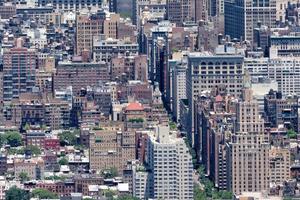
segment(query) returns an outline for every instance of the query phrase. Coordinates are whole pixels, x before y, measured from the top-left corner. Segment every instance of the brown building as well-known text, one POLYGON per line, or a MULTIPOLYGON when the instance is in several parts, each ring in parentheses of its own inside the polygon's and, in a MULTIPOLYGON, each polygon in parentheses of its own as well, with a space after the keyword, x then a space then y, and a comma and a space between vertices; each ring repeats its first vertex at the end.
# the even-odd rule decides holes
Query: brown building
POLYGON ((44 132, 42 131, 31 130, 27 131, 24 135, 24 137, 26 146, 35 146, 40 148, 44 148, 45 138, 46 137, 44 132))
POLYGON ((134 43, 137 43, 137 33, 136 26, 131 23, 129 23, 126 21, 120 21, 118 25, 117 38, 123 40, 128 40, 134 43))
POLYGON ((43 179, 44 175, 44 163, 43 159, 39 158, 33 158, 28 160, 20 159, 15 159, 14 162, 14 173, 15 177, 19 177, 20 173, 24 172, 25 174, 26 172, 30 180, 38 180, 43 179))
POLYGON ((195 149, 205 168, 205 172, 211 179, 214 182, 215 186, 221 190, 227 190, 227 174, 226 170, 227 162, 227 156, 225 147, 225 142, 229 140, 229 135, 233 130, 234 125, 234 121, 231 119, 235 117, 235 111, 234 102, 235 98, 225 93, 211 92, 206 95, 203 95, 196 100, 195 105, 195 110, 196 128, 199 134, 195 141, 195 149))
POLYGON ((290 175, 290 165, 291 161, 290 154, 290 150, 286 148, 276 147, 272 148, 271 148, 269 152, 270 166, 270 183, 274 183, 280 185, 284 183, 286 181, 290 180, 291 176, 290 175))
POLYGON ((46 97, 39 93, 23 93, 18 100, 13 100, 9 108, 11 111, 11 115, 8 121, 13 125, 19 127, 23 127, 27 124, 32 125, 38 125, 40 126, 45 125, 53 130, 60 129, 65 127, 69 127, 70 119, 70 110, 68 102, 58 99, 54 99, 50 97, 46 97))
MULTIPOLYGON (((75 192, 75 185, 74 181, 70 180, 65 180, 67 181, 42 181, 38 182, 32 186, 30 187, 33 188, 40 188, 49 190, 49 191, 57 194, 61 196, 70 196, 72 195, 70 194, 75 192)), ((26 188, 26 185, 25 186, 26 188)))
POLYGON ((118 125, 112 125, 105 127, 100 128, 104 130, 100 130, 94 129, 90 134, 90 170, 102 171, 106 169, 115 168, 120 172, 126 167, 127 161, 135 159, 135 132, 126 132, 118 125))
POLYGON ((128 97, 133 97, 135 100, 140 102, 144 104, 145 103, 146 103, 150 104, 152 100, 152 89, 151 85, 147 82, 135 81, 129 81, 127 84, 123 85, 119 85, 117 89, 118 93, 117 94, 117 99, 120 101, 127 101, 128 99, 128 97))
POLYGON ((83 124, 91 124, 98 125, 100 123, 101 117, 101 112, 98 108, 94 103, 94 101, 88 101, 87 103, 86 101, 86 106, 85 104, 81 113, 81 119, 80 123, 83 124))
POLYGON ((112 80, 140 80, 144 82, 148 81, 148 71, 147 56, 145 55, 129 56, 123 55, 125 56, 121 56, 112 58, 111 63, 111 76, 112 80))
POLYGON ((109 74, 108 66, 103 62, 94 63, 94 62, 90 63, 78 61, 74 61, 72 62, 59 62, 56 73, 55 73, 53 81, 54 83, 54 89, 64 89, 68 87, 68 86, 72 86, 73 90, 74 93, 79 92, 82 88, 86 88, 88 86, 94 86, 101 81, 104 82, 108 81, 110 79, 109 74))
POLYGON ((86 15, 78 15, 76 20, 77 24, 76 25, 77 29, 76 34, 76 39, 77 55, 81 55, 82 51, 85 50, 89 50, 91 53, 93 41, 93 37, 98 36, 103 33, 103 24, 105 17, 106 16, 98 17, 100 16, 90 15, 92 16, 86 15))
POLYGON ((101 175, 89 174, 80 174, 82 175, 77 175, 74 177, 75 187, 75 192, 82 193, 84 195, 88 195, 89 193, 89 185, 103 185, 104 183, 103 177, 99 176, 101 175))
POLYGON ((110 38, 117 39, 118 37, 118 26, 120 22, 120 16, 119 14, 111 13, 108 18, 104 21, 104 27, 103 25, 104 30, 104 34, 106 38, 110 38))
POLYGON ((191 22, 195 20, 195 6, 194 8, 195 1, 193 0, 168 0, 167 7, 167 12, 168 20, 172 22, 172 23, 176 23, 178 26, 182 26, 184 22, 191 22))

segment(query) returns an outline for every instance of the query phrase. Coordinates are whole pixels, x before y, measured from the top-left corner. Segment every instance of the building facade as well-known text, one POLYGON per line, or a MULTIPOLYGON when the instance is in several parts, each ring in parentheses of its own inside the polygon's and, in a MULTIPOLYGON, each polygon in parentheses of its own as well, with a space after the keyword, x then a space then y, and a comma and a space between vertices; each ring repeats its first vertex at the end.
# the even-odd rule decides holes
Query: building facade
POLYGON ((193 200, 193 180, 192 176, 193 172, 193 168, 192 159, 187 147, 182 138, 178 138, 173 134, 177 133, 170 133, 169 128, 160 126, 162 127, 157 127, 156 133, 154 135, 150 135, 148 141, 147 162, 151 171, 149 179, 150 179, 150 198, 172 200, 172 199, 189 200, 193 200))
POLYGON ((270 28, 276 27, 276 1, 274 0, 261 1, 259 0, 251 1, 253 0, 235 0, 231 1, 229 0, 225 0, 224 5, 225 3, 225 34, 230 36, 231 38, 235 38, 250 41, 248 42, 253 42, 254 28, 257 28, 259 21, 263 25, 267 26, 270 28))
POLYGON ((243 56, 237 55, 207 55, 196 53, 191 53, 188 57, 188 66, 186 78, 186 89, 187 97, 189 104, 189 113, 188 138, 193 146, 195 141, 194 118, 194 101, 197 97, 202 92, 206 90, 210 91, 211 89, 220 85, 224 85, 228 93, 238 97, 241 92, 244 73, 244 60, 243 56))

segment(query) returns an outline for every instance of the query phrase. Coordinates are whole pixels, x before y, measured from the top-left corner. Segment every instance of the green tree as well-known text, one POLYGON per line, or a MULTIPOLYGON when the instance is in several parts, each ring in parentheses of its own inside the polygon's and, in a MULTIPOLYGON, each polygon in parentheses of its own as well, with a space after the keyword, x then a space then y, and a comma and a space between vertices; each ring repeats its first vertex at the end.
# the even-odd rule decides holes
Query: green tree
POLYGON ((7 142, 7 144, 8 144, 12 147, 17 147, 22 145, 22 139, 21 134, 15 131, 10 131, 5 133, 5 138, 7 142))
POLYGON ((46 189, 36 188, 38 189, 34 189, 32 192, 32 197, 36 198, 45 199, 57 199, 58 197, 58 195, 57 194, 50 191, 46 189))
POLYGON ((55 175, 51 176, 45 177, 45 180, 61 180, 63 181, 68 177, 64 176, 58 176, 55 175))
POLYGON ((19 179, 20 179, 23 184, 24 182, 29 180, 28 174, 25 172, 21 172, 19 175, 19 179))
POLYGON ((291 129, 287 131, 287 134, 290 139, 296 139, 297 137, 297 133, 293 130, 291 129))
POLYGON ((59 133, 60 144, 63 146, 69 145, 72 146, 77 144, 77 135, 76 137, 77 132, 65 131, 63 132, 60 134, 59 133))
POLYGON ((59 165, 68 165, 68 160, 64 157, 62 158, 58 161, 59 165))
POLYGON ((233 193, 228 191, 221 191, 221 198, 225 200, 226 199, 230 200, 233 199, 233 193))
POLYGON ((175 122, 171 121, 169 123, 170 130, 176 130, 177 128, 177 126, 175 122))
POLYGON ((15 154, 24 155, 25 153, 25 148, 23 147, 20 148, 20 147, 16 148, 9 148, 8 150, 8 154, 11 155, 17 155, 15 154))
POLYGON ((29 145, 24 149, 26 150, 30 150, 32 154, 36 155, 40 155, 41 153, 41 149, 40 151, 39 147, 31 145, 29 145))
POLYGON ((0 142, 1 148, 5 143, 6 145, 6 139, 5 134, 0 134, 0 142))
POLYGON ((207 199, 204 191, 199 188, 201 187, 197 184, 195 184, 194 189, 194 200, 205 200, 207 199))
POLYGON ((24 128, 26 131, 30 130, 30 126, 27 122, 24 127, 24 128))
POLYGON ((116 192, 111 190, 107 190, 104 192, 104 196, 109 200, 112 200, 116 194, 116 192))
POLYGON ((102 173, 104 176, 104 178, 113 178, 118 176, 118 170, 114 167, 112 167, 108 169, 102 171, 102 173))
POLYGON ((30 198, 29 192, 26 191, 16 187, 17 186, 12 186, 8 191, 7 189, 5 196, 5 200, 29 200, 30 198))

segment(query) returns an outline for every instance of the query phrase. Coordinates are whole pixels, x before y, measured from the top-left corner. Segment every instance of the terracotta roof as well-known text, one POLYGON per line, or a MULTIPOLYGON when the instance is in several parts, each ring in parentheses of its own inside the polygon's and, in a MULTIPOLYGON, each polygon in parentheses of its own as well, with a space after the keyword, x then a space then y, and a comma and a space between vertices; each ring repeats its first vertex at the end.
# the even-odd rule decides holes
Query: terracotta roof
POLYGON ((125 110, 128 111, 140 111, 144 110, 144 108, 140 103, 134 102, 133 103, 129 103, 125 110))

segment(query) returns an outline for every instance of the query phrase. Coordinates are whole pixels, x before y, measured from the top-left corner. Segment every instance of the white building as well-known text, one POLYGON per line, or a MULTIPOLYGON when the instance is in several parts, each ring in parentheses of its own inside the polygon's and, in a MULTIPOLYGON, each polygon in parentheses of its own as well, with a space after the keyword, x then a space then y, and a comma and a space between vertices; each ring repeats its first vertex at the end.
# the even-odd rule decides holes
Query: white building
POLYGON ((138 27, 141 23, 143 19, 143 12, 146 11, 148 16, 151 15, 159 17, 161 16, 165 16, 166 12, 166 8, 167 4, 166 0, 133 0, 132 2, 133 6, 132 8, 133 24, 138 25, 138 27))
POLYGON ((178 137, 176 132, 170 132, 169 127, 158 126, 155 133, 150 133, 147 144, 148 144, 147 155, 147 163, 151 172, 149 176, 149 190, 150 198, 156 199, 173 200, 193 200, 193 169, 192 158, 186 145, 183 139, 178 137))
POLYGON ((134 166, 133 173, 133 180, 132 184, 133 192, 133 196, 139 199, 146 199, 148 196, 149 198, 149 189, 148 180, 149 174, 145 169, 145 167, 141 166, 134 166))
POLYGON ((296 94, 299 95, 300 93, 300 57, 278 57, 276 58, 245 58, 245 69, 247 69, 252 77, 266 77, 270 79, 275 80, 278 84, 278 90, 284 95, 296 94))
POLYGON ((138 55, 138 48, 139 48, 137 43, 133 43, 129 41, 124 41, 116 39, 109 38, 105 40, 94 38, 93 49, 94 61, 99 62, 97 61, 101 61, 110 62, 112 57, 114 56, 129 55, 138 55))
POLYGON ((173 117, 175 117, 176 121, 178 121, 180 114, 180 100, 182 99, 186 99, 186 74, 187 66, 182 63, 178 63, 173 70, 172 83, 172 93, 173 91, 172 98, 172 105, 173 117))
POLYGON ((264 96, 269 93, 270 90, 278 91, 278 83, 274 80, 269 79, 264 77, 254 77, 252 80, 251 84, 251 88, 253 91, 253 95, 254 97, 257 101, 259 105, 259 111, 260 113, 264 112, 264 96))

